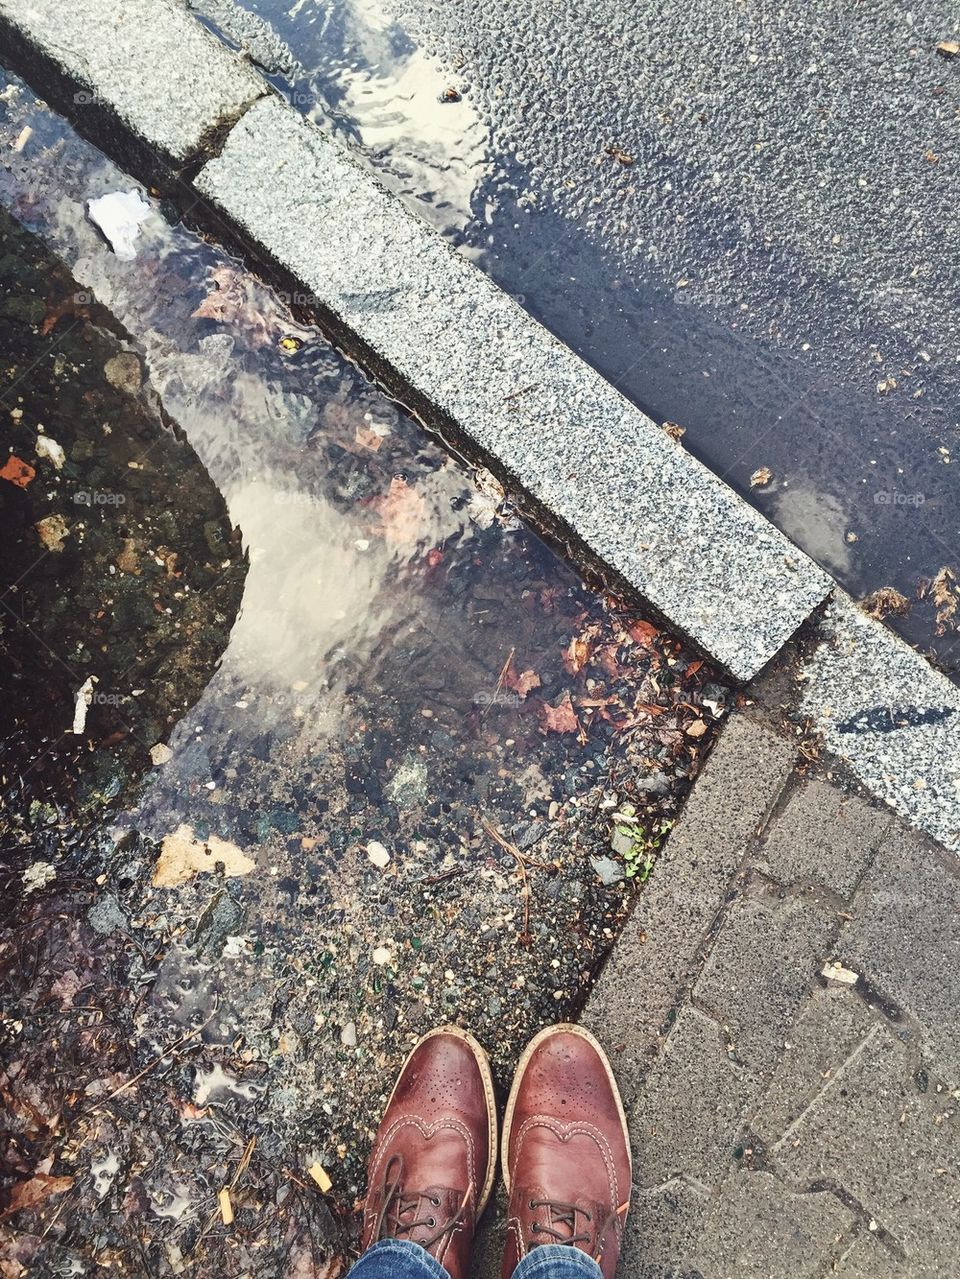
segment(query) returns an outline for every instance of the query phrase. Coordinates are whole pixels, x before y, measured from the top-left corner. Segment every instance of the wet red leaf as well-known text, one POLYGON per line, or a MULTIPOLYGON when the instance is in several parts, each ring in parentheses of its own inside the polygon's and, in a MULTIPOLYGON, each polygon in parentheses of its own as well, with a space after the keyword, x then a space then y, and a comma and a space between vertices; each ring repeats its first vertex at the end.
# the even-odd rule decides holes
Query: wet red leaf
POLYGON ((8 481, 22 488, 26 488, 33 480, 36 473, 35 468, 11 453, 4 465, 0 470, 0 478, 8 481))

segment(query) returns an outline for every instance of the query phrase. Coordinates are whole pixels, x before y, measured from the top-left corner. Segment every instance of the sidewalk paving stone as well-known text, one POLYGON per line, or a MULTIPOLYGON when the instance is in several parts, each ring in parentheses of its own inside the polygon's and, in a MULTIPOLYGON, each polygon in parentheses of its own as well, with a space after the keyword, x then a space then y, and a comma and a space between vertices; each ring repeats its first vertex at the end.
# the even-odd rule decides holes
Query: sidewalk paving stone
POLYGON ((634 1189, 626 1227, 618 1272, 619 1279, 681 1279, 695 1279, 693 1272, 681 1267, 677 1260, 687 1256, 701 1233, 712 1203, 711 1197, 705 1188, 683 1178, 672 1178, 664 1184, 647 1189, 634 1189))
POLYGON ((741 898, 730 908, 706 964, 691 993, 695 1003, 711 1012, 727 1031, 735 1058, 754 1073, 767 1072, 778 1061, 795 1015, 811 982, 819 971, 841 922, 835 909, 796 896, 782 901, 751 896, 741 898))
POLYGON ((745 849, 779 795, 796 753, 793 743, 738 715, 730 719, 701 775, 609 962, 600 976, 584 1012, 583 1022, 609 1046, 612 1061, 628 1106, 672 1008, 699 968, 699 949, 725 899, 730 880, 741 864, 745 849), (730 786, 731 775, 741 779, 735 789, 730 786))
POLYGON ((862 1000, 847 987, 816 987, 790 1030, 783 1055, 759 1102, 750 1126, 767 1147, 774 1144, 822 1089, 835 1072, 872 1030, 876 1024, 876 1017, 862 1000))
POLYGON ((889 811, 870 805, 856 796, 848 795, 822 781, 815 780, 804 783, 792 792, 783 812, 772 823, 760 850, 772 877, 785 884, 821 885, 847 898, 852 894, 893 819, 889 811))
POLYGON ((830 1279, 944 1279, 941 1271, 932 1269, 921 1261, 913 1265, 909 1272, 905 1271, 902 1258, 894 1255, 868 1230, 863 1230, 847 1250, 843 1253, 830 1273, 830 1279))
POLYGON ((866 881, 852 901, 851 918, 838 940, 838 956, 845 966, 866 976, 869 982, 919 1022, 930 1068, 952 1087, 960 1084, 960 1019, 957 1014, 958 980, 960 973, 960 866, 954 856, 941 852, 911 832, 900 832, 884 844, 866 881))
POLYGON ((710 1279, 819 1279, 853 1228, 856 1218, 831 1192, 798 1193, 788 1190, 772 1175, 763 1171, 737 1170, 724 1183, 691 1258, 695 1268, 710 1279))
POLYGON ((685 1174, 706 1185, 719 1185, 731 1165, 750 1102, 760 1085, 759 1077, 740 1067, 730 1058, 721 1026, 698 1010, 688 1006, 682 1010, 644 1084, 643 1094, 630 1119, 634 1145, 634 1179, 640 1186, 655 1186, 685 1174))
POLYGON ((960 1118, 957 1098, 946 1092, 922 1092, 915 1080, 913 1054, 891 1029, 878 1025, 773 1148, 773 1155, 796 1185, 828 1183, 846 1191, 903 1247, 907 1256, 904 1273, 910 1274, 913 1261, 934 1267, 935 1274, 955 1274, 957 1209, 960 1204, 960 1118))

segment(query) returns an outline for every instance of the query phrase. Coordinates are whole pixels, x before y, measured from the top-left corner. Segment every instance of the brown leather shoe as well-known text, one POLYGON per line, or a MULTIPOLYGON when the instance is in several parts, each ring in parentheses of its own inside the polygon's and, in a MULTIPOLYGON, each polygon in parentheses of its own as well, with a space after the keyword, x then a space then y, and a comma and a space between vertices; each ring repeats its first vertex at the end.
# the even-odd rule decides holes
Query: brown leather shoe
POLYGON ((508 1101, 502 1137, 502 1163, 509 1201, 502 1279, 508 1279, 518 1262, 533 1248, 547 1244, 565 1244, 581 1249, 599 1262, 605 1279, 612 1279, 618 1259, 632 1181, 629 1134, 619 1093, 605 1054, 593 1035, 577 1025, 561 1024, 543 1030, 530 1042, 519 1064, 508 1101))
POLYGON ((362 1248, 384 1239, 405 1239, 425 1248, 455 1279, 465 1277, 475 1225, 488 1200, 496 1167, 497 1147, 496 1113, 491 1072, 485 1053, 473 1037, 455 1026, 444 1026, 425 1035, 407 1058, 388 1102, 368 1163, 368 1192, 365 1205, 362 1248))

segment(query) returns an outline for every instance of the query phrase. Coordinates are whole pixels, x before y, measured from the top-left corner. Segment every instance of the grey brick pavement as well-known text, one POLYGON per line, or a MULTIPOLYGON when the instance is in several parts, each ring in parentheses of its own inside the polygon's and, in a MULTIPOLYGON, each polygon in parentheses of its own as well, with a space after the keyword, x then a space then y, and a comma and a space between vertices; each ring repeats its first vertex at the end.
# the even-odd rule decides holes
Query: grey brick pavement
POLYGON ((792 742, 741 715, 733 718, 696 786, 665 852, 584 1013, 584 1021, 605 1039, 630 1107, 637 1187, 621 1269, 622 1279, 792 1279, 929 1277, 960 1274, 960 1040, 956 1012, 960 988, 960 875, 955 858, 878 808, 826 781, 807 779, 796 770, 792 742))

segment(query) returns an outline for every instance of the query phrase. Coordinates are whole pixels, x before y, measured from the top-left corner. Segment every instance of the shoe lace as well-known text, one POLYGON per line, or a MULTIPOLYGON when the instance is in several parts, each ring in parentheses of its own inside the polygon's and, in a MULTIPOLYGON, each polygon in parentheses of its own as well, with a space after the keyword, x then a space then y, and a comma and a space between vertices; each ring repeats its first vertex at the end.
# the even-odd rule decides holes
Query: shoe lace
POLYGON ((420 1216, 428 1207, 435 1209, 441 1207, 441 1198, 424 1191, 408 1190, 403 1187, 404 1164, 402 1156, 394 1155, 386 1164, 380 1187, 381 1205, 371 1233, 374 1240, 400 1237, 420 1228, 435 1232, 417 1241, 427 1251, 462 1225, 470 1190, 466 1191, 459 1207, 447 1220, 440 1222, 432 1211, 420 1216))
POLYGON ((592 1236, 591 1232, 577 1233, 579 1214, 584 1217, 587 1224, 592 1223, 592 1213, 578 1205, 542 1199, 530 1199, 529 1206, 532 1212, 544 1207, 548 1210, 550 1223, 540 1223, 534 1218, 531 1229, 533 1233, 546 1235, 557 1242, 563 1244, 590 1243, 592 1236), (566 1228, 558 1231, 557 1226, 566 1228))
POLYGON ((613 1209, 605 1218, 594 1235, 590 1230, 578 1232, 578 1216, 582 1216, 586 1225, 593 1226, 593 1213, 579 1205, 543 1199, 530 1199, 529 1206, 533 1212, 540 1208, 547 1208, 551 1224, 540 1223, 534 1218, 531 1229, 533 1233, 546 1235, 559 1244, 572 1246, 581 1243, 586 1244, 597 1262, 601 1259, 605 1237, 618 1218, 627 1212, 628 1203, 613 1209))

